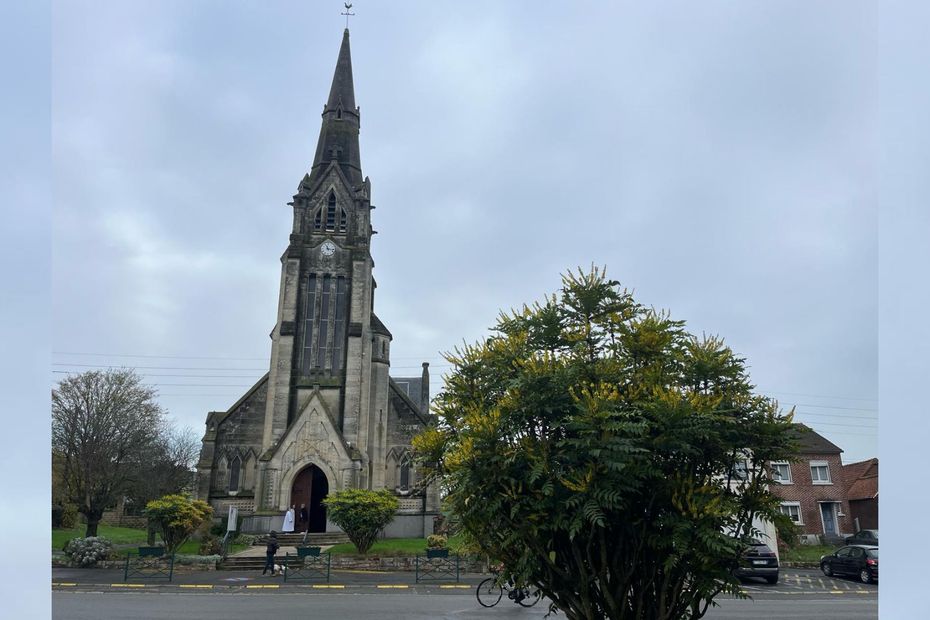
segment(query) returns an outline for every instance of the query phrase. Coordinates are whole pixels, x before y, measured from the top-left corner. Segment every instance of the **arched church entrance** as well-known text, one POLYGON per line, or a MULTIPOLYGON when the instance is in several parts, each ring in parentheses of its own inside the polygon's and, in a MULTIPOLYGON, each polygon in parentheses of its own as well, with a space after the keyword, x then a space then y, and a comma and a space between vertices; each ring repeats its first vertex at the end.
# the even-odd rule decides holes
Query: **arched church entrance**
POLYGON ((321 469, 315 465, 309 465, 297 474, 292 487, 290 505, 294 505, 297 511, 295 527, 295 531, 326 532, 326 509, 322 502, 328 494, 328 481, 321 469), (307 508, 307 521, 301 521, 301 504, 307 508))

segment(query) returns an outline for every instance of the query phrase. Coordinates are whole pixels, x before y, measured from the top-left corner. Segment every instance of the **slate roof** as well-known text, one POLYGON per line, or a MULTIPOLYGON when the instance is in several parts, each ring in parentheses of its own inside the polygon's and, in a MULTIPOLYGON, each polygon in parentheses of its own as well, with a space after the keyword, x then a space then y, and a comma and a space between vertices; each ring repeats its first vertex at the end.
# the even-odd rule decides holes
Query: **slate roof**
POLYGON ((386 335, 391 338, 393 338, 392 335, 388 329, 378 317, 373 313, 371 315, 371 330, 375 333, 386 335))
POLYGON ((847 499, 852 500, 872 499, 878 496, 878 458, 873 458, 867 460, 843 466, 843 473, 847 488, 847 499))
POLYGON ((797 435, 797 439, 800 454, 841 454, 843 450, 804 424, 794 424, 794 429, 797 435))
POLYGON ((391 377, 391 379, 404 394, 414 403, 418 406, 421 412, 426 411, 426 409, 421 402, 421 395, 422 377, 391 377))

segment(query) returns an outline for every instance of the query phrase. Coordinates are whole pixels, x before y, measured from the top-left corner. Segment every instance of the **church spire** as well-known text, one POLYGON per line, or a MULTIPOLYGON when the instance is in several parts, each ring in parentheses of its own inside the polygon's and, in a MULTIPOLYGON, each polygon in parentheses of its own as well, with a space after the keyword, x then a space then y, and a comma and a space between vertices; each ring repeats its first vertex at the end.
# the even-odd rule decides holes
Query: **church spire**
POLYGON ((345 29, 328 99, 322 114, 322 124, 317 147, 310 174, 311 186, 333 161, 337 162, 352 184, 356 185, 362 182, 358 137, 360 124, 359 110, 355 104, 349 37, 349 30, 345 29))

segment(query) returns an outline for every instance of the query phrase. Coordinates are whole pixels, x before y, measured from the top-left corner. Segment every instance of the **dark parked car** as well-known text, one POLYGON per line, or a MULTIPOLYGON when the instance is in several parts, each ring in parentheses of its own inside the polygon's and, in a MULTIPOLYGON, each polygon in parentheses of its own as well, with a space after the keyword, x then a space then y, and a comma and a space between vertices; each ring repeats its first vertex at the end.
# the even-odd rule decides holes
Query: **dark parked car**
POLYGON ((878 546, 878 530, 867 529, 858 531, 855 535, 845 538, 845 545, 857 545, 878 546))
POLYGON ((779 573, 779 565, 777 556, 766 544, 756 539, 751 539, 746 550, 740 558, 738 567, 733 573, 738 577, 762 577, 770 584, 778 583, 779 573))
POLYGON ((871 583, 878 580, 878 547, 862 545, 852 545, 840 548, 832 554, 821 557, 820 566, 823 573, 829 577, 835 575, 855 575, 864 583, 871 583))

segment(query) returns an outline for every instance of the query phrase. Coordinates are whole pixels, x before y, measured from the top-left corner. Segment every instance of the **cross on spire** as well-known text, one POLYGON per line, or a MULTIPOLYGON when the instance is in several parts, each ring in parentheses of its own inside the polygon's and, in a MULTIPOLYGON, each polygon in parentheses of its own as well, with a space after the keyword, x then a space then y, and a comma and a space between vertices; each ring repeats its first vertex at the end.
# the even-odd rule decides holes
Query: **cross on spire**
POLYGON ((349 17, 355 15, 355 13, 349 12, 353 5, 350 3, 344 3, 345 8, 345 12, 339 14, 346 16, 346 29, 348 29, 349 17))

